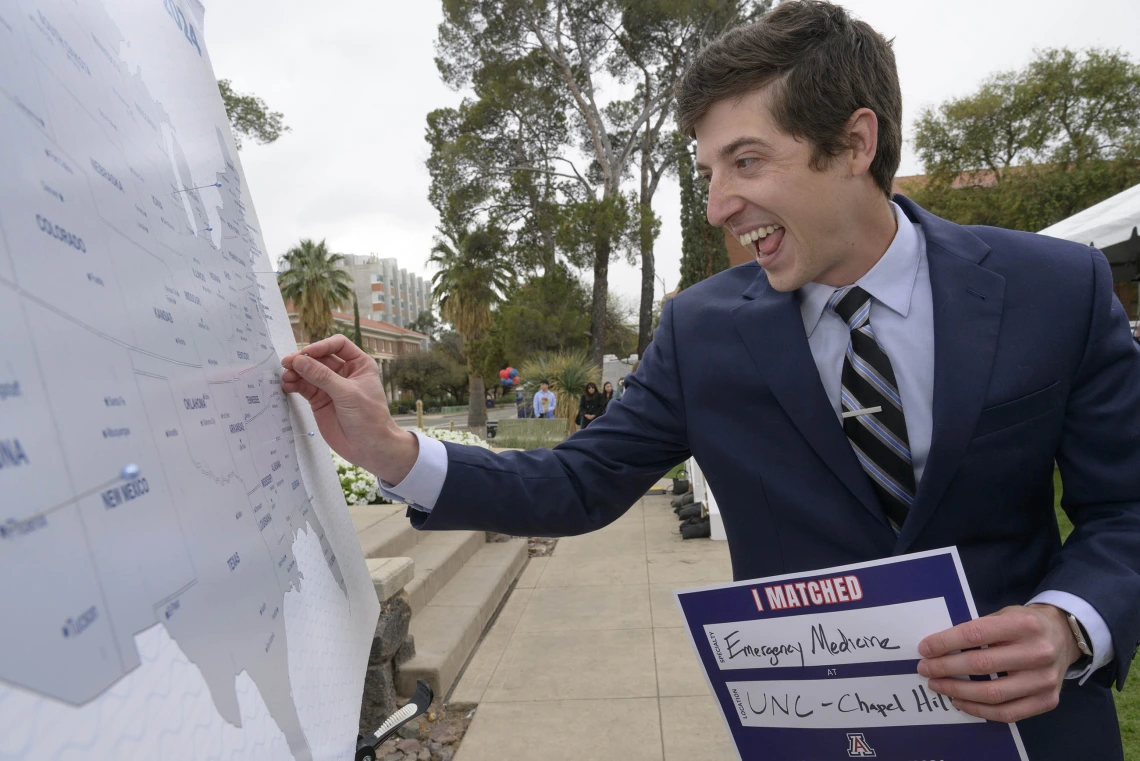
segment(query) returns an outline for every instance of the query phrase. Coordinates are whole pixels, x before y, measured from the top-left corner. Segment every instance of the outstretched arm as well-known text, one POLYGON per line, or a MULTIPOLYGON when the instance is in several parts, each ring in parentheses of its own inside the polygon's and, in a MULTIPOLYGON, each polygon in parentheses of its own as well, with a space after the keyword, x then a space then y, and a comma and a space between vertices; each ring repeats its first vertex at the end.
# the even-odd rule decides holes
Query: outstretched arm
POLYGON ((496 453, 480 448, 445 443, 447 454, 446 478, 430 513, 413 509, 409 513, 416 528, 486 530, 517 535, 542 536, 575 535, 595 530, 617 519, 647 491, 665 472, 689 456, 686 414, 674 350, 672 301, 667 303, 657 330, 636 375, 630 376, 623 402, 553 449, 496 453))

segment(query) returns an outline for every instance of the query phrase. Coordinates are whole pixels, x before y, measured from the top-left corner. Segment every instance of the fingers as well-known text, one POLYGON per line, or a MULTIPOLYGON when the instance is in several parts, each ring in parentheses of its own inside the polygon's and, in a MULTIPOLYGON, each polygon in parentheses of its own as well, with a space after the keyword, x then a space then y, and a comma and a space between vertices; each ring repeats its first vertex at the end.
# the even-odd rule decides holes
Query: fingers
POLYGON ((958 650, 963 650, 997 643, 1016 641, 1043 634, 1043 626, 1041 621, 1023 608, 1010 608, 994 614, 967 622, 927 637, 919 643, 918 651, 925 658, 936 658, 958 650))
POLYGON ((1054 653, 1047 645, 1037 644, 1022 644, 990 647, 951 654, 942 657, 923 660, 918 663, 918 674, 928 678, 941 678, 968 675, 987 675, 1002 672, 1022 671, 1027 669, 1046 668, 1054 662, 1054 653))
POLYGON ((929 686, 934 692, 956 699, 960 699, 980 704, 995 705, 1012 702, 1025 697, 1059 690, 1059 683, 1055 674, 1047 670, 1037 669, 1015 673, 997 679, 978 681, 948 678, 931 680, 929 686))
POLYGON ((954 706, 966 713, 979 718, 1006 723, 1011 723, 1053 710, 1059 704, 1059 695, 1057 691, 1042 693, 1021 698, 999 705, 994 705, 957 699, 953 701, 954 706))
POLYGON ((312 358, 321 358, 335 354, 346 363, 367 355, 348 338, 340 334, 337 334, 308 345, 298 352, 294 352, 282 358, 282 365, 290 368, 297 357, 307 355, 312 358))
MULTIPOLYGON (((348 381, 333 370, 325 363, 306 356, 302 355, 293 358, 291 371, 300 377, 302 381, 328 394, 334 401, 346 394, 348 381)), ((303 386, 299 386, 298 392, 304 394, 303 386)))

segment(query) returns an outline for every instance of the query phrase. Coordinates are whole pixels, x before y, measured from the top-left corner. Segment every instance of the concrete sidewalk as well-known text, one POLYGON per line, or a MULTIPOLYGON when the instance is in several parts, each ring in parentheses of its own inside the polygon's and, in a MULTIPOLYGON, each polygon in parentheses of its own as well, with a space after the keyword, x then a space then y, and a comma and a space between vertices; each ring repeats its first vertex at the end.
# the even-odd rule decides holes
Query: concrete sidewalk
POLYGON ((616 523, 586 536, 561 539, 550 558, 532 558, 452 695, 451 701, 480 704, 455 761, 610 761, 722 761, 736 756, 699 667, 671 593, 677 589, 732 580, 727 544, 706 539, 682 541, 667 496, 646 497, 616 523))

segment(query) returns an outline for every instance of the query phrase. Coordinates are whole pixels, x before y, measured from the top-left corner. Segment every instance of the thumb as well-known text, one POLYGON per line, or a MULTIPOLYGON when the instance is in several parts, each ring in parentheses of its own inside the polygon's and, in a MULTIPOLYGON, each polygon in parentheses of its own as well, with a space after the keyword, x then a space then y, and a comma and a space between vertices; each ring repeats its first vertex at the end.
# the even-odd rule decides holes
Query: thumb
POLYGON ((342 397, 345 391, 345 379, 321 363, 305 355, 301 355, 295 358, 292 363, 292 369, 298 373, 303 379, 319 389, 326 392, 334 401, 342 397))

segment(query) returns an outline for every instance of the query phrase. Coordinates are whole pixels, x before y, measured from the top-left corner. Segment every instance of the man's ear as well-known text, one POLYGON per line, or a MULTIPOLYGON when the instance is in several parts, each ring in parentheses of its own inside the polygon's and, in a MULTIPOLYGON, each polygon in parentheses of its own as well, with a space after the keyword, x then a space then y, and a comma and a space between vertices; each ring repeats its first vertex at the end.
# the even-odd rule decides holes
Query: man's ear
POLYGON ((868 172, 877 152, 878 124, 877 116, 871 109, 862 108, 854 112, 847 124, 847 129, 849 150, 848 157, 850 170, 853 176, 860 176, 868 172))

